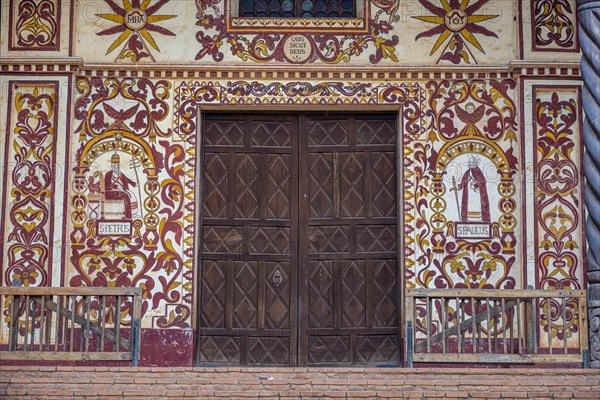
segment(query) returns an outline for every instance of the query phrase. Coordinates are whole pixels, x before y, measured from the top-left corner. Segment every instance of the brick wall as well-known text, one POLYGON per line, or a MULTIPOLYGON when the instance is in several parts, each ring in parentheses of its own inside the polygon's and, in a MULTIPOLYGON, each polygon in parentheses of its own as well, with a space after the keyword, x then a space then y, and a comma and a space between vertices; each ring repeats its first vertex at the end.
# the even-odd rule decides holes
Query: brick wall
POLYGON ((390 399, 394 398, 417 399, 440 398, 475 399, 495 399, 502 398, 525 399, 600 399, 600 371, 577 369, 538 369, 522 368, 502 369, 438 368, 416 369, 309 368, 170 368, 90 367, 0 366, 0 398, 15 399, 51 398, 56 399, 74 398, 87 399, 119 399, 124 397, 145 399, 178 398, 212 399, 219 398, 242 399, 390 399))

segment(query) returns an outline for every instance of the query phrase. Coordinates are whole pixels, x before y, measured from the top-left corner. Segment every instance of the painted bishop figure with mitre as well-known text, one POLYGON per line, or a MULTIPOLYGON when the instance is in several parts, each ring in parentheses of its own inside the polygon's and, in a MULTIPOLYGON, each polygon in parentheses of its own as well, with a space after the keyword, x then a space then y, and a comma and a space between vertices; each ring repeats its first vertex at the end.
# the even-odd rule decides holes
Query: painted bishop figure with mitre
POLYGON ((111 170, 107 172, 104 178, 105 188, 105 199, 110 200, 122 200, 124 205, 124 214, 126 219, 131 219, 132 213, 132 207, 130 195, 128 191, 130 186, 135 187, 136 183, 124 175, 120 169, 120 156, 115 152, 111 158, 111 170))

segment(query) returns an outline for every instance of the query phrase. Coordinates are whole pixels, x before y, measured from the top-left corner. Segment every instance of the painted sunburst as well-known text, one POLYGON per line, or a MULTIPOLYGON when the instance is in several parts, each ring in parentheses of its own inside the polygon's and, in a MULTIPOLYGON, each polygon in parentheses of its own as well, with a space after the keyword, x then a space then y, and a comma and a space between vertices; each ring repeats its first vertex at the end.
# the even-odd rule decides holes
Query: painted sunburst
POLYGON ((479 0, 472 2, 472 0, 439 0, 441 7, 435 5, 427 0, 418 0, 422 5, 434 15, 425 15, 412 17, 419 20, 438 25, 417 35, 414 40, 439 35, 429 55, 436 53, 445 42, 446 44, 438 62, 443 58, 458 64, 462 57, 468 63, 470 58, 463 48, 468 48, 465 41, 469 43, 483 53, 486 53, 475 35, 479 34, 490 37, 498 37, 497 34, 478 24, 478 23, 498 17, 498 15, 472 15, 490 0, 479 0))
POLYGON ((173 32, 156 24, 156 23, 176 17, 176 15, 155 15, 163 5, 164 5, 170 0, 159 0, 151 4, 153 0, 122 0, 122 7, 117 4, 112 0, 103 0, 115 13, 108 13, 96 14, 99 17, 119 24, 96 34, 101 36, 112 35, 120 33, 120 36, 111 44, 106 53, 109 54, 127 40, 127 44, 120 53, 118 59, 128 58, 135 62, 144 57, 149 57, 154 61, 152 56, 146 45, 146 42, 157 51, 161 51, 150 32, 155 32, 163 35, 172 36, 177 36, 173 32))

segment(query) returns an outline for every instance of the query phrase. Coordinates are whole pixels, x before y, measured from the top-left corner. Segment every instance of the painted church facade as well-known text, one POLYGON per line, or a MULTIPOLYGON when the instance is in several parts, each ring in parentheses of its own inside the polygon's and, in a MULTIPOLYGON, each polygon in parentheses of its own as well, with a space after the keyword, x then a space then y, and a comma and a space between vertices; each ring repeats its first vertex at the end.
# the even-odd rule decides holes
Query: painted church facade
MULTIPOLYGON (((2 3, 0 127, 2 142, 0 287, 141 287, 141 363, 149 365, 407 365, 407 318, 418 336, 428 332, 429 304, 417 306, 414 318, 408 316, 406 292, 413 289, 483 290, 586 290, 582 87, 575 0, 451 0, 260 1, 241 0, 12 0, 2 3)), ((570 298, 550 309, 542 307, 535 320, 540 346, 579 348, 586 311, 580 299, 570 298)), ((485 309, 457 301, 432 313, 438 324, 471 316, 485 309)), ((1 305, 0 341, 8 344, 10 311, 5 297, 1 305)), ((483 335, 508 335, 509 326, 495 321, 484 328, 483 335)), ((111 311, 127 320, 132 308, 127 303, 111 311)))

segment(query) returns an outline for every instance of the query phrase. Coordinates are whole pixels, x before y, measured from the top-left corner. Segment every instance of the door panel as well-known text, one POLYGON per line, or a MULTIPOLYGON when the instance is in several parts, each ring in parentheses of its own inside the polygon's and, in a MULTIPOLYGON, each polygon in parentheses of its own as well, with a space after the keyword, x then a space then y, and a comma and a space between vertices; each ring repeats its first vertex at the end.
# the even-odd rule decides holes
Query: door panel
POLYGON ((239 115, 207 115, 204 125, 202 238, 198 362, 215 364, 306 365, 397 365, 399 357, 399 345, 396 183, 396 125, 394 116, 239 115))
POLYGON ((300 256, 300 294, 308 291, 308 298, 299 304, 301 321, 300 326, 299 361, 308 365, 373 364, 397 365, 399 361, 398 291, 397 250, 396 170, 395 165, 396 138, 394 117, 360 118, 345 116, 307 116, 300 116, 300 132, 307 133, 300 138, 300 159, 307 159, 306 163, 300 165, 300 194, 303 201, 299 202, 300 256))
POLYGON ((297 177, 297 124, 294 116, 222 115, 207 116, 204 126, 203 139, 204 161, 201 272, 201 315, 199 333, 198 361, 202 363, 229 364, 296 365, 297 343, 297 252, 292 244, 297 242, 297 208, 298 200, 297 177))

